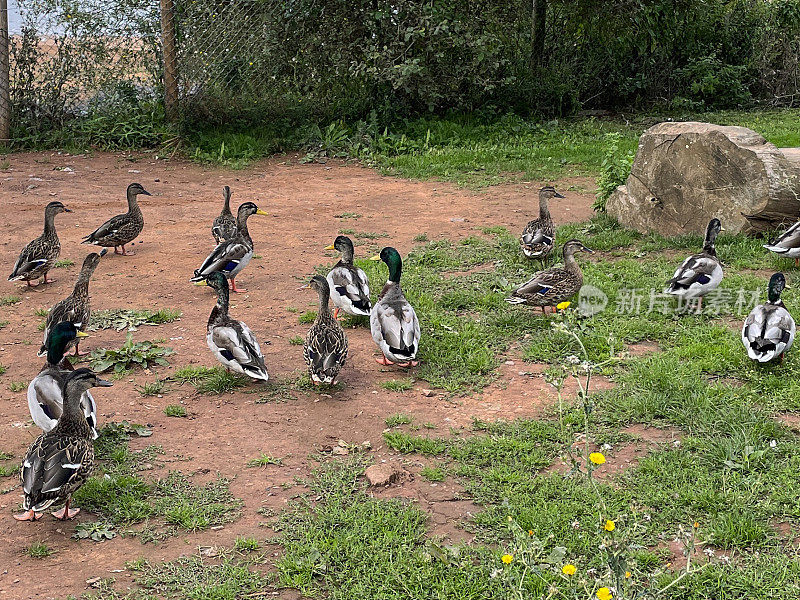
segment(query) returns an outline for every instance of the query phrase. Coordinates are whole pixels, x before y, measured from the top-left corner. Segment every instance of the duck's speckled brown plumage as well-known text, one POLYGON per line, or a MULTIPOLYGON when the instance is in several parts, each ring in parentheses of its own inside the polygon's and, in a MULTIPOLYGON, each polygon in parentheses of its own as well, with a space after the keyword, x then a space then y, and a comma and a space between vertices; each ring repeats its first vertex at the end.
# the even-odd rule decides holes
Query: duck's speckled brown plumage
POLYGON ((152 195, 137 183, 128 185, 127 192, 128 212, 112 217, 92 233, 85 237, 82 243, 86 243, 106 247, 117 247, 126 245, 138 237, 144 226, 144 219, 137 200, 137 195, 152 195))
POLYGON ((224 202, 223 208, 220 215, 214 219, 212 227, 212 234, 217 244, 231 239, 237 235, 237 222, 231 211, 230 206, 231 190, 229 186, 224 186, 223 192, 224 202))
POLYGON ((53 266, 60 253, 61 245, 55 227, 54 220, 56 215, 65 212, 72 212, 60 202, 55 201, 48 204, 45 209, 44 231, 42 235, 28 243, 20 254, 11 274, 8 278, 9 281, 31 281, 43 276, 46 280, 47 273, 53 266))
MULTIPOLYGON (((104 249, 100 254, 91 253, 85 258, 82 268, 71 295, 55 304, 48 313, 43 338, 43 343, 39 351, 39 356, 43 356, 47 351, 48 337, 52 328, 57 324, 63 322, 70 322, 80 331, 86 331, 90 319, 91 309, 90 311, 89 281, 98 264, 101 256, 108 251, 104 249)), ((74 341, 70 346, 76 345, 74 341)))
POLYGON ((337 376, 345 364, 348 353, 348 342, 343 329, 330 312, 329 305, 330 290, 326 279, 318 275, 313 277, 310 286, 318 292, 319 298, 319 307, 317 316, 305 339, 303 355, 313 382, 334 384, 337 376))

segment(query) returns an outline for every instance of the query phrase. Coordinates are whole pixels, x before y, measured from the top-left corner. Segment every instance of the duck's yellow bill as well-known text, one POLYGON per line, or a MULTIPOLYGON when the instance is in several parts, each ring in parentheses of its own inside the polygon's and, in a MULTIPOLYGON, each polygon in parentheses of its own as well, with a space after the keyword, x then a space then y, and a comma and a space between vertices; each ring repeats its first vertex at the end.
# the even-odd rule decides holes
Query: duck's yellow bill
POLYGON ((256 212, 257 215, 269 216, 269 214, 265 211, 261 209, 258 209, 256 212))
POLYGON ((89 337, 89 334, 85 332, 81 331, 78 331, 76 335, 76 337, 81 338, 89 337))
POLYGON ((376 255, 372 257, 371 256, 370 260, 375 261, 379 261, 381 260, 380 255, 376 255))
POLYGON ((208 286, 208 284, 206 280, 201 280, 193 283, 196 286, 208 286))
POLYGON ((328 250, 335 250, 335 248, 333 244, 327 246, 323 249, 328 250))

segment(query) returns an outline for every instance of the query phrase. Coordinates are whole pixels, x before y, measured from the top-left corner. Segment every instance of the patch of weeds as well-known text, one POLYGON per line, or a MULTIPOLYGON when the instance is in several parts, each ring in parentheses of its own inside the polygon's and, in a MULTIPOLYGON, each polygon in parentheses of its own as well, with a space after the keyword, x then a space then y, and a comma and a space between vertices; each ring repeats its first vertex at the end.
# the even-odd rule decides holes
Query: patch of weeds
POLYGON ((305 341, 303 337, 299 336, 294 336, 288 339, 288 341, 290 345, 300 346, 303 345, 305 341))
POLYGON ((300 312, 300 309, 299 309, 295 307, 286 307, 286 310, 291 313, 295 314, 300 312))
POLYGON ((413 239, 414 242, 419 243, 423 243, 428 241, 429 239, 427 234, 423 233, 419 234, 417 234, 413 239))
POLYGON ((387 427, 396 427, 402 425, 411 424, 414 418, 409 415, 402 413, 397 413, 392 415, 391 415, 385 419, 385 423, 387 427))
POLYGON ((428 422, 422 424, 422 427, 426 429, 432 430, 437 428, 437 426, 435 424, 428 422))
POLYGON ((22 301, 22 297, 15 295, 8 295, 0 298, 0 306, 7 306, 16 304, 22 301))
POLYGON ((165 380, 157 379, 154 381, 145 383, 141 385, 137 385, 134 389, 142 396, 158 396, 167 393, 168 389, 168 385, 165 380))
POLYGON ((432 467, 426 466, 420 472, 421 476, 429 481, 434 482, 440 482, 445 480, 446 476, 445 470, 440 467, 432 467))
POLYGON ((356 239, 373 239, 386 238, 390 236, 386 233, 361 232, 353 232, 351 235, 356 239))
POLYGON ((260 544, 256 538, 252 537, 244 537, 238 536, 234 543, 234 549, 240 552, 245 553, 256 552, 261 548, 260 544))
POLYGON ((259 254, 253 254, 251 259, 258 260, 263 258, 263 256, 259 254))
POLYGON ((140 325, 157 325, 177 321, 182 315, 182 310, 165 308, 156 310, 140 309, 113 309, 96 311, 92 312, 88 330, 93 331, 100 329, 109 329, 135 331, 140 325))
POLYGON ((49 310, 45 308, 39 308, 34 311, 34 315, 38 317, 43 318, 47 317, 49 310))
POLYGON ((45 543, 41 542, 35 542, 28 546, 25 550, 25 554, 32 558, 42 559, 51 556, 53 552, 45 543))
POLYGON ((0 329, 2 329, 7 326, 10 322, 6 320, 0 320, 0 329))
POLYGON ((19 466, 14 466, 0 465, 0 477, 8 477, 13 475, 17 475, 19 472, 19 466))
POLYGON ((416 453, 428 456, 439 455, 443 454, 446 450, 447 446, 443 440, 417 436, 413 436, 401 431, 383 433, 384 440, 388 446, 392 449, 405 454, 416 453))
POLYGON ((56 261, 55 262, 53 266, 55 268, 65 268, 69 267, 74 266, 75 262, 70 259, 60 259, 56 261))
POLYGON ((317 316, 317 311, 307 311, 299 315, 298 320, 299 324, 310 324, 314 322, 317 316))
POLYGON ((0 364, 0 375, 3 375, 7 370, 7 369, 4 365, 0 364))
POLYGON ((89 357, 91 368, 97 372, 102 372, 113 368, 113 372, 117 374, 124 372, 136 366, 146 369, 153 365, 170 366, 165 357, 175 353, 172 348, 159 346, 155 341, 134 342, 132 334, 128 333, 125 343, 119 349, 96 349, 92 351, 89 357))
POLYGON ((227 393, 247 386, 251 380, 247 377, 237 373, 229 372, 219 366, 211 368, 203 367, 187 366, 174 372, 170 379, 179 382, 192 384, 201 394, 218 394, 227 393))
POLYGON ((15 393, 26 389, 28 385, 28 382, 22 381, 16 381, 9 384, 9 390, 15 393))
POLYGON ((394 379, 381 382, 380 386, 384 389, 389 391, 396 392, 404 392, 413 389, 413 381, 409 377, 404 379, 394 379))
POLYGON ((15 457, 12 453, 1 451, 0 451, 0 460, 9 460, 15 457))
POLYGON ((335 217, 333 218, 342 219, 358 219, 362 217, 362 214, 353 212, 344 212, 333 216, 335 217))
POLYGON ((187 413, 186 409, 183 405, 175 404, 167 405, 164 409, 164 414, 169 417, 186 417, 187 413))
POLYGON ((269 465, 282 465, 282 459, 274 457, 266 453, 261 452, 258 458, 249 460, 247 463, 247 467, 265 467, 269 465))
POLYGON ((108 522, 100 521, 79 523, 76 528, 72 538, 79 539, 90 539, 97 542, 113 539, 116 535, 113 524, 108 522))
POLYGON ((349 228, 345 229, 341 229, 337 232, 342 235, 353 235, 356 233, 354 229, 350 229, 349 228))
POLYGON ((157 481, 153 489, 155 513, 162 516, 168 524, 190 531, 204 530, 210 527, 232 522, 239 515, 242 502, 233 496, 229 490, 230 480, 220 477, 202 486, 193 486, 186 476, 178 472, 172 472, 164 479, 157 481))

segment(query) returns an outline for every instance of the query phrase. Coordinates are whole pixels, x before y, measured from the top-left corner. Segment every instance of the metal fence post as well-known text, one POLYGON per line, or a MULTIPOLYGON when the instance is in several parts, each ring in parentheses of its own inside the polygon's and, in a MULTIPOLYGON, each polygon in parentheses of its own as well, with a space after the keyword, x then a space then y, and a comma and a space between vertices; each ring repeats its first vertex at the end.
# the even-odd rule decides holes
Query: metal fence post
POLYGON ((161 0, 161 21, 164 67, 165 109, 167 120, 175 122, 178 116, 178 78, 175 21, 174 0, 161 0))
POLYGON ((8 11, 7 0, 0 0, 0 144, 5 144, 10 143, 11 108, 10 97, 10 76, 8 11))

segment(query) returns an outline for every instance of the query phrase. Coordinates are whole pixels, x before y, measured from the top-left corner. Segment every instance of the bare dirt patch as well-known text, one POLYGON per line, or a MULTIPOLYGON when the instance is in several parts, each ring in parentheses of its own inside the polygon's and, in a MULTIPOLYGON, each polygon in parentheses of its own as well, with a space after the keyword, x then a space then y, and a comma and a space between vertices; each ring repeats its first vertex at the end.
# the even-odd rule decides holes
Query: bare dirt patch
MULTIPOLYGON (((406 254, 418 234, 456 239, 475 234, 475 227, 501 225, 518 232, 536 213, 538 183, 497 186, 489 192, 473 192, 440 182, 419 182, 383 177, 372 170, 341 162, 299 165, 284 157, 260 162, 243 171, 226 171, 177 160, 161 161, 150 155, 28 153, 9 156, 10 168, 0 173, 0 218, 6 225, 0 244, 0 261, 9 273, 22 246, 41 233, 44 205, 57 198, 74 211, 56 218, 64 257, 76 265, 51 272, 57 283, 30 289, 4 281, 2 295, 21 295, 19 304, 0 307, 0 319, 10 323, 0 330, 0 361, 8 370, 0 379, 0 449, 19 458, 38 432, 30 423, 24 391, 10 392, 10 382, 29 382, 43 364, 35 355, 41 340, 35 309, 47 308, 70 293, 83 258, 93 248, 79 245, 80 239, 111 216, 125 211, 125 186, 137 180, 154 196, 139 198, 147 225, 130 258, 109 254, 100 263, 91 286, 93 309, 174 307, 183 310, 182 320, 157 327, 140 327, 133 339, 162 339, 177 352, 169 359, 173 367, 216 364, 205 344, 206 320, 215 300, 208 290, 191 286, 187 280, 212 248, 210 224, 221 208, 222 185, 232 186, 234 205, 251 199, 271 215, 250 220, 257 255, 237 280, 249 293, 232 297, 231 313, 247 322, 261 341, 272 379, 292 380, 303 367, 302 347, 290 345, 289 340, 308 331, 288 309, 313 309, 316 299, 296 287, 318 264, 336 262, 322 250, 345 227, 389 236, 365 241, 365 246, 391 244, 406 254), (363 215, 347 222, 334 217, 347 211, 363 215)), ((349 329, 350 358, 341 378, 344 388, 326 395, 302 391, 274 397, 255 385, 235 393, 213 396, 198 395, 190 385, 175 386, 162 397, 141 397, 133 387, 170 374, 174 368, 135 372, 96 394, 101 422, 128 420, 153 426, 153 437, 132 440, 134 450, 152 443, 163 445, 165 463, 152 471, 155 476, 177 468, 203 482, 219 473, 234 478, 230 491, 245 501, 241 518, 221 529, 171 538, 157 546, 121 536, 100 544, 71 539, 75 523, 61 524, 48 517, 33 525, 12 520, 20 499, 15 477, 0 478, 0 532, 5 542, 0 552, 0 598, 51 598, 83 593, 88 578, 114 576, 122 588, 131 582, 123 563, 139 556, 158 561, 193 553, 200 546, 230 546, 238 535, 270 536, 258 509, 282 510, 298 489, 281 485, 306 476, 314 465, 308 455, 342 439, 355 444, 370 441, 377 460, 386 452, 381 435, 386 415, 403 412, 434 425, 438 434, 469 426, 474 416, 489 419, 535 416, 555 400, 555 392, 541 381, 514 373, 531 368, 520 363, 502 369, 497 382, 483 393, 454 398, 438 393, 429 398, 420 391, 431 386, 420 380, 405 394, 382 390, 380 382, 407 375, 374 364, 374 346, 367 329, 349 329), (38 561, 27 557, 23 550, 36 540, 46 543, 56 554, 38 561), (247 469, 246 462, 264 452, 283 459, 282 465, 247 469), (184 404, 191 418, 169 418, 162 412, 168 404, 184 404)), ((460 536, 451 523, 476 508, 459 499, 450 481, 437 486, 418 478, 376 495, 404 490, 432 515, 433 531, 452 539, 460 536)), ((551 209, 557 222, 586 220, 591 214, 591 194, 570 192, 551 209)), ((125 341, 125 331, 104 330, 93 333, 83 348, 117 347, 125 341)), ((95 520, 84 511, 77 521, 95 520)), ((369 248, 357 247, 357 255, 364 256, 369 248)))

